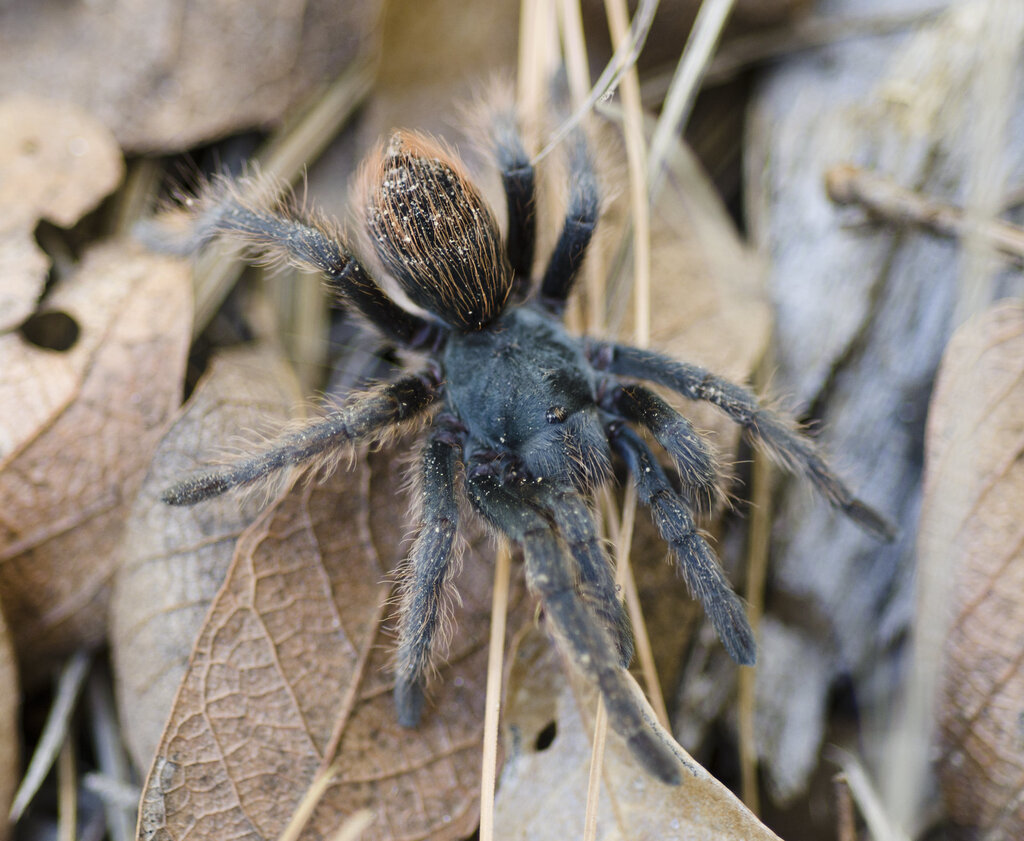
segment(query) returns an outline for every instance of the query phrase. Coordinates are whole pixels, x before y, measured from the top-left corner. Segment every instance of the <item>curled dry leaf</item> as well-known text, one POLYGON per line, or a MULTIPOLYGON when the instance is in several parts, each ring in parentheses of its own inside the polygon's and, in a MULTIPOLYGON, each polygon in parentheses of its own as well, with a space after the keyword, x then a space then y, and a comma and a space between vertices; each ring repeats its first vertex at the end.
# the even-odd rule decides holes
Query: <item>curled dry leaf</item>
POLYGON ((330 79, 371 43, 381 4, 367 0, 340 4, 323 0, 301 3, 258 0, 241 6, 225 2, 183 4, 170 0, 114 0, 99 7, 89 4, 6 4, 0 29, 0 88, 69 100, 89 110, 111 128, 122 146, 137 151, 177 150, 240 130, 278 121, 286 109, 316 84, 330 79))
POLYGON ((8 626, 0 611, 0 752, 0 817, 0 841, 5 841, 10 835, 10 827, 7 820, 21 773, 20 758, 19 708, 20 700, 18 667, 8 626))
MULTIPOLYGON (((497 839, 528 838, 535 841, 582 837, 597 693, 573 672, 568 682, 558 657, 547 638, 535 628, 520 634, 511 662, 505 719, 506 760, 497 796, 495 824, 497 839)), ((686 771, 683 784, 675 787, 658 784, 638 766, 622 739, 609 729, 604 759, 596 838, 602 841, 621 839, 659 839, 663 841, 778 841, 777 836, 760 823, 728 789, 716 780, 677 746, 677 754, 686 771)))
MULTIPOLYGON (((988 831, 993 839, 1024 838, 1024 764, 1022 760, 1022 712, 1024 705, 1024 527, 1020 513, 1024 510, 1024 305, 1006 302, 968 323, 954 336, 945 355, 931 405, 926 446, 926 486, 920 525, 918 567, 922 576, 950 574, 954 582, 952 622, 947 638, 944 686, 940 702, 941 755, 938 767, 948 811, 956 821, 988 831)), ((917 622, 932 623, 938 618, 922 614, 917 622)))
POLYGON ((340 470, 322 485, 298 485, 242 534, 231 570, 206 619, 144 789, 139 826, 139 839, 265 839, 279 836, 321 766, 334 759, 335 776, 301 837, 326 838, 359 808, 370 809, 376 817, 363 839, 457 839, 469 835, 476 826, 491 581, 488 546, 470 552, 456 581, 461 600, 454 610, 455 630, 447 665, 442 666, 418 729, 404 729, 397 724, 391 696, 391 641, 383 630, 392 625, 389 574, 402 551, 407 508, 399 468, 382 454, 359 455, 350 471, 340 470))
MULTIPOLYGON (((63 227, 71 226, 116 187, 123 174, 123 162, 119 148, 112 134, 80 108, 20 95, 0 101, 0 124, 5 128, 0 135, 0 279, 0 331, 11 329, 25 320, 38 304, 46 278, 50 262, 33 240, 33 231, 41 218, 63 227)), ((0 432, 0 457, 12 442, 0 432)))
POLYGON ((10 431, 0 461, 0 593, 26 675, 45 669, 50 657, 100 641, 105 632, 107 602, 121 523, 149 462, 151 452, 178 403, 191 329, 191 287, 188 269, 180 261, 148 254, 132 243, 116 241, 92 249, 76 272, 47 296, 47 309, 63 313, 77 325, 77 341, 64 353, 31 346, 18 332, 0 336, 0 417, 30 416, 35 425, 10 431))
POLYGON ((223 352, 216 356, 180 416, 158 446, 149 471, 125 523, 112 597, 110 638, 124 738, 139 769, 150 765, 179 685, 185 673, 195 637, 212 600, 224 582, 239 534, 260 513, 259 498, 225 495, 198 507, 170 507, 159 502, 159 494, 176 480, 200 468, 224 446, 262 433, 285 420, 300 397, 294 376, 275 351, 267 347, 249 346, 223 352))

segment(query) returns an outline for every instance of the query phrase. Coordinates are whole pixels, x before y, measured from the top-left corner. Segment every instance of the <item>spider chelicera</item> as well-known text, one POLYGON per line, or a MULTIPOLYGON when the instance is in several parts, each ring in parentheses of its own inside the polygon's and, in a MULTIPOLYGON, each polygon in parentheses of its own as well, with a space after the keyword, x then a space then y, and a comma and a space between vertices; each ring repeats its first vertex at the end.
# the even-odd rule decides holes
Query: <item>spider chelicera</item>
POLYGON ((527 579, 558 642, 602 692, 611 724, 649 773, 669 784, 682 781, 677 756, 647 722, 645 710, 625 675, 633 651, 630 632, 592 511, 593 494, 612 474, 613 452, 623 461, 693 594, 700 600, 729 655, 741 665, 755 662, 755 643, 744 609, 695 524, 694 513, 717 496, 719 472, 713 454, 688 420, 637 380, 654 382, 689 399, 712 402, 743 428, 751 440, 792 471, 805 474, 833 505, 881 539, 892 537, 890 524, 851 494, 804 435, 760 405, 750 390, 655 352, 567 333, 560 319, 599 218, 600 195, 587 142, 579 129, 566 141, 570 188, 563 226, 539 284, 532 281, 535 245, 535 174, 510 109, 492 120, 490 144, 503 181, 509 223, 503 239, 491 211, 452 152, 420 134, 397 132, 365 164, 363 207, 366 229, 380 263, 425 315, 412 313, 387 296, 329 221, 286 200, 267 202, 246 198, 245 184, 224 183, 197 205, 194 221, 196 243, 217 235, 240 238, 263 255, 321 271, 329 287, 394 344, 430 356, 423 370, 353 395, 301 431, 285 434, 248 458, 183 480, 162 495, 169 505, 189 505, 265 479, 283 468, 319 466, 334 460, 350 443, 378 439, 408 420, 428 420, 416 486, 418 529, 404 571, 394 694, 399 722, 414 727, 420 718, 432 649, 441 628, 459 523, 459 492, 491 528, 522 548, 527 579), (636 427, 647 430, 675 463, 682 491, 678 491, 636 427))

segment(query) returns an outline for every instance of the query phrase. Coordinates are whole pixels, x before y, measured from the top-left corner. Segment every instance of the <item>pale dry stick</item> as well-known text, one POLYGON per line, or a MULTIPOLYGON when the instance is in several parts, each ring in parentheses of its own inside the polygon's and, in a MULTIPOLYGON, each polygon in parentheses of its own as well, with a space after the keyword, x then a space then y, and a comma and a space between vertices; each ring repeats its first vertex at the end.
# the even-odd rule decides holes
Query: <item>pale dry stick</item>
POLYGON ((319 769, 290 818, 288 823, 278 838, 278 841, 297 841, 316 807, 335 778, 334 766, 326 768, 319 769))
MULTIPOLYGON (((624 75, 621 87, 624 115, 623 129, 625 140, 629 181, 630 208, 632 217, 633 249, 634 345, 644 348, 650 344, 650 210, 647 185, 647 169, 644 124, 638 77, 634 65, 624 75)), ((613 42, 620 45, 627 39, 628 18, 624 0, 604 0, 613 42)))
MULTIPOLYGON (((298 841, 302 833, 327 790, 336 781, 337 767, 333 765, 320 768, 295 809, 288 823, 278 837, 278 841, 298 841)), ((367 810, 361 809, 352 814, 331 838, 331 841, 337 841, 357 838, 374 820, 374 815, 367 810)))
POLYGON ((627 72, 633 68, 649 33, 658 4, 658 0, 640 0, 632 24, 629 29, 629 37, 619 43, 613 55, 582 105, 556 129, 546 145, 532 160, 535 165, 553 151, 561 142, 595 106, 599 101, 612 95, 627 72))
POLYGON ((856 825, 853 801, 850 790, 849 782, 845 774, 841 772, 833 777, 833 781, 836 801, 837 820, 836 834, 839 841, 857 841, 856 825))
MULTIPOLYGON (((624 110, 624 132, 629 180, 630 207, 632 214, 633 247, 634 341, 640 347, 647 347, 650 337, 650 212, 646 185, 646 154, 643 131, 643 119, 638 76, 634 65, 630 65, 623 75, 621 88, 624 110)), ((624 0, 605 0, 605 10, 612 39, 617 53, 630 38, 628 16, 624 0)), ((598 775, 603 758, 607 724, 603 701, 599 699, 595 729, 591 776, 598 775)), ((586 809, 584 841, 596 839, 596 821, 599 786, 594 783, 589 785, 586 809)), ((627 491, 622 520, 623 525, 630 523, 630 535, 626 537, 624 528, 620 527, 620 538, 631 540, 632 525, 636 502, 635 489, 633 495, 627 491)), ((625 579, 629 562, 627 555, 617 557, 617 578, 625 579)))
MULTIPOLYGON (((373 72, 369 63, 359 62, 347 69, 294 124, 285 127, 272 137, 254 157, 254 161, 262 172, 290 183, 295 181, 308 163, 317 157, 366 96, 372 86, 373 72)), ((243 265, 237 256, 237 250, 213 244, 198 258, 195 269, 196 299, 193 336, 199 335, 217 310, 240 275, 243 265)))
POLYGON ((651 140, 648 161, 648 190, 653 201, 663 184, 667 160, 689 117, 703 78, 736 0, 703 0, 679 60, 651 140))
MULTIPOLYGON (((579 0, 559 0, 557 7, 559 26, 571 104, 574 109, 582 108, 591 85, 581 10, 579 0)), ((596 248, 591 248, 583 267, 586 296, 586 333, 602 335, 605 327, 604 312, 607 294, 605 268, 596 248)))
POLYGON ((122 187, 116 195, 112 216, 113 221, 111 226, 113 234, 124 236, 128 235, 138 220, 153 212, 153 208, 164 173, 162 167, 156 158, 144 157, 138 159, 131 164, 122 187))
MULTIPOLYGON (((753 457, 751 498, 752 504, 747 553, 747 574, 746 597, 750 625, 756 636, 764 610, 764 589, 766 580, 771 527, 771 462, 762 452, 756 450, 753 457)), ((756 816, 760 809, 757 775, 758 762, 755 733, 756 705, 756 667, 740 667, 738 678, 738 704, 739 753, 741 776, 741 795, 744 802, 756 816)))
POLYGON ((909 836, 891 822, 888 817, 877 792, 873 786, 865 769, 855 757, 847 752, 832 746, 828 751, 828 757, 841 767, 852 795, 867 825, 870 836, 875 841, 910 841, 909 836))
POLYGON ((538 29, 542 26, 542 0, 520 0, 520 25, 518 43, 516 97, 516 110, 526 121, 531 130, 536 125, 535 121, 538 115, 536 111, 537 104, 542 98, 546 82, 543 76, 539 54, 543 47, 543 40, 537 38, 538 29))
MULTIPOLYGON (((702 89, 726 83, 753 66, 819 47, 869 36, 881 36, 906 30, 912 31, 940 16, 944 11, 941 7, 920 11, 859 17, 841 17, 814 15, 771 28, 758 29, 750 34, 732 38, 717 51, 703 75, 702 89)), ((657 104, 664 101, 676 71, 665 69, 653 73, 642 85, 644 103, 657 104)))
POLYGON ((23 779, 14 798, 10 812, 10 822, 15 822, 19 819, 46 777, 68 735, 68 725, 89 668, 90 657, 88 653, 80 651, 71 657, 65 665, 59 677, 54 699, 40 738, 23 779))
POLYGON ((583 837, 584 841, 593 841, 597 836, 597 822, 598 812, 597 805, 600 791, 607 732, 607 715, 603 698, 599 697, 595 717, 592 747, 587 789, 587 806, 584 817, 584 828, 583 837))
POLYGON ((507 540, 503 538, 499 541, 495 562, 495 576, 492 599, 492 609, 486 685, 480 804, 480 841, 494 841, 494 802, 496 786, 498 731, 502 685, 502 674, 505 634, 510 584, 511 551, 507 540))
POLYGON ((570 100, 574 109, 580 109, 585 102, 591 83, 582 17, 582 13, 579 0, 558 0, 557 8, 559 28, 564 56, 570 100))
MULTIPOLYGON (((131 788, 129 781, 131 773, 117 724, 113 699, 109 684, 109 674, 105 671, 94 671, 89 678, 87 689, 87 697, 91 728, 92 741, 99 769, 104 778, 112 783, 131 788)), ((138 808, 138 794, 136 790, 134 806, 126 808, 123 804, 109 798, 104 799, 107 827, 107 831, 113 841, 133 841, 135 824, 132 814, 138 808)))
POLYGON ((374 813, 367 809, 360 809, 349 816, 337 832, 330 837, 329 841, 355 841, 371 826, 375 819, 374 813))
POLYGON ((58 789, 58 812, 57 841, 76 841, 78 816, 76 766, 74 740, 67 737, 63 742, 59 753, 57 767, 58 789))
POLYGON ((974 220, 962 209, 954 205, 900 186, 890 179, 875 172, 847 164, 831 168, 826 175, 826 189, 831 201, 841 205, 859 204, 872 216, 897 224, 909 224, 919 226, 939 235, 959 239, 973 237, 1003 254, 1019 261, 1024 260, 1024 228, 1003 221, 988 219, 974 220))

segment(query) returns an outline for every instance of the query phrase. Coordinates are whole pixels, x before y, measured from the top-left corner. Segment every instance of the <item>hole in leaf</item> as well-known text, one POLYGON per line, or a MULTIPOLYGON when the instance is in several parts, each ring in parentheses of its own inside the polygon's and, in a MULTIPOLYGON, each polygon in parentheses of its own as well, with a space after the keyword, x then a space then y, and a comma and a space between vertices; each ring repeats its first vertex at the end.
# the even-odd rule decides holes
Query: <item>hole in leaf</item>
POLYGON ((50 311, 35 314, 28 318, 20 327, 21 334, 26 341, 40 348, 58 351, 66 351, 71 349, 78 340, 80 329, 74 318, 62 311, 50 311))
POLYGON ((557 733, 557 726, 556 721, 552 720, 539 732, 536 738, 534 747, 537 752, 541 752, 548 749, 555 740, 557 733))

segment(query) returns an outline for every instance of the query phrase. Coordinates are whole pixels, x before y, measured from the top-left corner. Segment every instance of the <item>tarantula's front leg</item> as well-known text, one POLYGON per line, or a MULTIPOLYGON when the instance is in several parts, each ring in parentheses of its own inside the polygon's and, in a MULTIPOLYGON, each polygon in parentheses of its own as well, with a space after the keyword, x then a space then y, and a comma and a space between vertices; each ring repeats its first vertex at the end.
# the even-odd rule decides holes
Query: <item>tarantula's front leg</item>
POLYGON ((437 374, 430 370, 354 395, 323 418, 310 423, 300 431, 284 435, 257 455, 224 468, 194 475, 174 485, 162 494, 162 501, 171 505, 191 505, 222 494, 235 488, 251 485, 286 467, 308 465, 318 459, 330 459, 344 444, 372 438, 386 428, 411 418, 425 410, 436 398, 440 385, 437 374))
POLYGON ((394 697, 399 723, 412 728, 418 723, 423 706, 425 674, 430 662, 431 651, 442 620, 444 590, 452 572, 453 546, 458 527, 458 510, 454 487, 455 470, 462 444, 462 436, 453 425, 439 418, 423 453, 421 465, 420 503, 421 515, 418 533, 407 562, 401 588, 401 606, 394 697))
POLYGON ((669 784, 679 784, 682 779, 680 762, 669 746, 648 724, 648 714, 630 684, 611 637, 577 592, 571 566, 551 522, 529 501, 522 485, 504 485, 496 475, 483 469, 470 468, 467 473, 466 488, 472 504, 490 524, 523 547, 529 587, 539 596, 550 624, 581 670, 597 684, 605 701, 610 724, 627 742, 634 755, 652 775, 669 784))
POLYGON ((513 273, 513 283, 510 295, 511 300, 519 300, 524 297, 529 287, 535 250, 536 226, 535 172, 520 135, 514 106, 510 106, 494 112, 490 131, 493 154, 500 171, 506 198, 508 226, 505 239, 506 251, 513 273))
POLYGON ((690 422, 649 389, 636 385, 623 385, 603 383, 600 406, 611 415, 640 425, 649 430, 674 461, 682 483, 698 510, 709 512, 722 494, 718 481, 719 473, 715 457, 703 439, 690 422))
POLYGON ((755 661, 755 640, 742 603, 730 587, 713 552, 698 532, 685 502, 672 488, 663 470, 643 440, 627 426, 613 425, 610 431, 612 446, 626 462, 634 479, 640 501, 650 508, 659 530, 677 558, 679 569, 694 596, 700 601, 730 656, 740 665, 753 665, 755 661))
POLYGON ((139 234, 157 250, 196 250, 217 235, 239 240, 270 260, 278 260, 322 273, 329 288, 354 307, 386 336, 401 345, 412 348, 430 347, 438 342, 439 326, 407 311, 391 299, 344 243, 336 225, 317 213, 300 208, 292 198, 286 187, 270 177, 257 175, 234 180, 223 178, 214 182, 207 194, 191 201, 195 209, 194 228, 187 243, 171 243, 158 226, 144 226, 139 234))
POLYGON ((540 302, 552 312, 561 314, 583 261, 600 216, 600 193, 597 179, 585 135, 581 129, 575 129, 566 141, 570 186, 568 204, 562 230, 547 265, 540 287, 540 302))
POLYGON ((895 538, 895 527, 877 512, 856 497, 834 473, 810 440, 794 429, 774 413, 762 406, 751 391, 693 365, 685 364, 651 351, 606 342, 589 341, 586 354, 595 368, 619 375, 652 381, 672 389, 690 399, 710 402, 716 405, 745 430, 755 445, 760 446, 790 471, 806 475, 832 505, 840 509, 861 527, 883 540, 890 541, 895 538))

